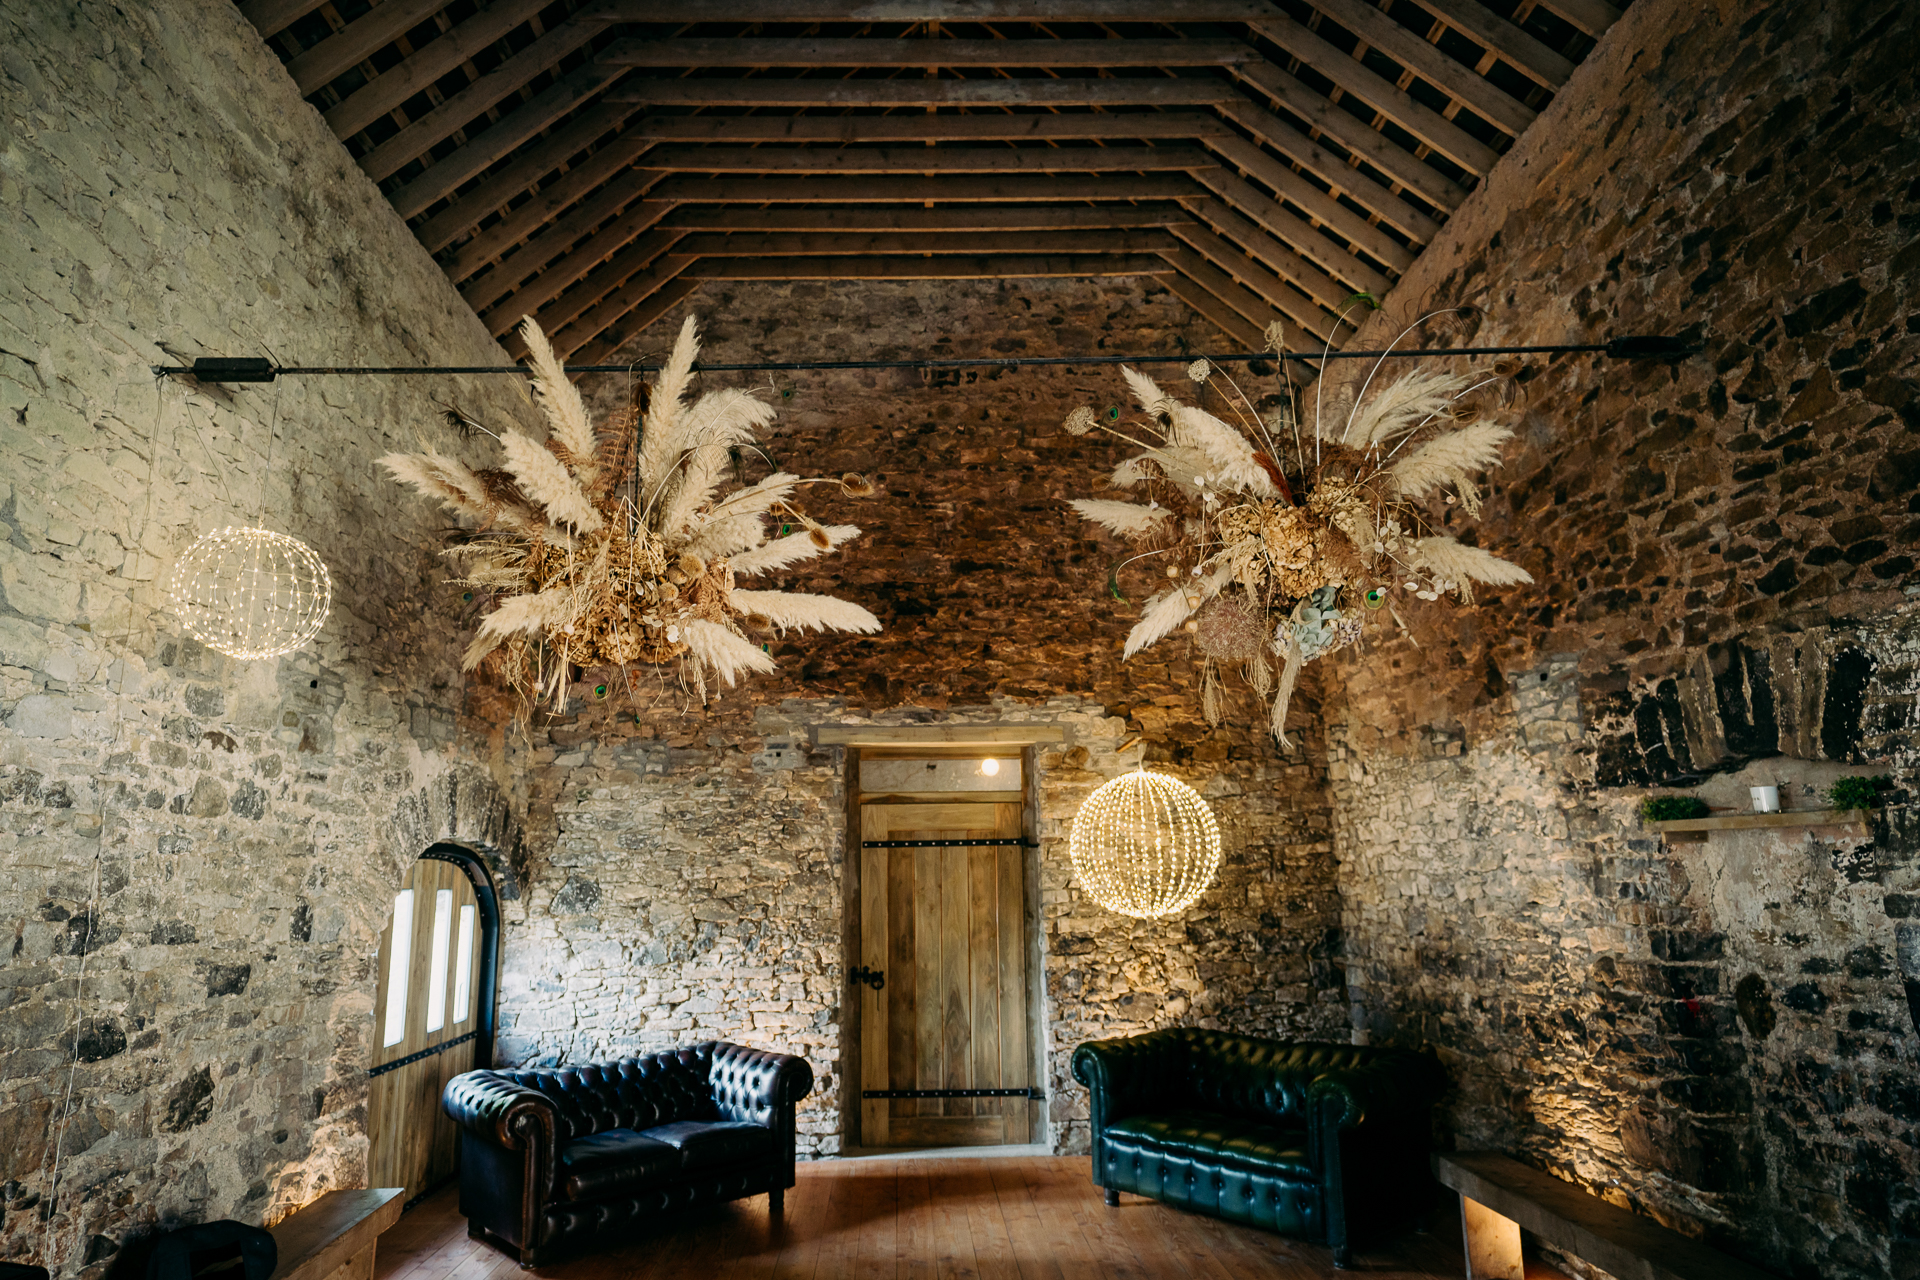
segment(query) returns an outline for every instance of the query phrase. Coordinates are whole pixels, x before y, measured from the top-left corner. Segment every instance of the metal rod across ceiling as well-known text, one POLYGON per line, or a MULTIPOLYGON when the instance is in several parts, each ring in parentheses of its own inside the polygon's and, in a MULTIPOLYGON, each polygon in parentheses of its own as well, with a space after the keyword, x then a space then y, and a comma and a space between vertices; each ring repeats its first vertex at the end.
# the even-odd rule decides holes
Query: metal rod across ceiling
MULTIPOLYGON (((921 370, 1186 363, 1203 358, 1214 363, 1245 363, 1270 360, 1291 360, 1310 365, 1323 360, 1594 353, 1617 359, 1680 360, 1700 349, 1680 338, 1642 335, 1615 338, 1602 343, 1412 349, 1304 351, 1169 355, 1096 355, 1049 357, 987 357, 875 360, 695 363, 695 372, 911 369, 921 370)), ((189 376, 202 383, 270 382, 281 376, 527 375, 528 367, 518 364, 478 366, 278 366, 263 358, 198 358, 190 365, 151 365, 155 376, 189 376)), ((660 371, 662 363, 644 362, 565 365, 567 373, 632 373, 660 371)))

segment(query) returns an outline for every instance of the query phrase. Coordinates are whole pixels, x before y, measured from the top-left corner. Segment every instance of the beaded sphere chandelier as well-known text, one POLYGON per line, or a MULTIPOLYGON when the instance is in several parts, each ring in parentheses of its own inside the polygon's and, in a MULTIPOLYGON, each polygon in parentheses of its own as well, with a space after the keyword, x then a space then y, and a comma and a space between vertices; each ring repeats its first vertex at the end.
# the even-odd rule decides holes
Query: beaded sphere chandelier
POLYGON ((1172 777, 1142 769, 1109 781, 1093 792, 1078 810, 1071 829, 1070 856, 1079 883, 1098 904, 1114 912, 1140 918, 1162 917, 1187 909, 1212 884, 1221 860, 1219 829, 1209 807, 1196 791, 1172 777))
POLYGON ((307 544, 293 537, 257 527, 230 527, 206 533, 186 549, 175 566, 168 586, 181 621, 197 640, 228 656, 246 659, 273 657, 296 649, 313 639, 329 616, 332 592, 330 575, 323 561, 307 544))

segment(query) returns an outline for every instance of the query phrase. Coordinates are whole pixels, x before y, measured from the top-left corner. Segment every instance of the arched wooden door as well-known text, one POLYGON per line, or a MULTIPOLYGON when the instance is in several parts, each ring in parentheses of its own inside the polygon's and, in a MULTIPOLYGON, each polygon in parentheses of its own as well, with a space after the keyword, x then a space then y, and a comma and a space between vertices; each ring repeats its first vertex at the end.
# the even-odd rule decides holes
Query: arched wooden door
POLYGON ((457 1131, 439 1105, 444 1086, 457 1074, 491 1062, 498 928, 496 902, 484 868, 467 850, 436 845, 411 867, 395 895, 380 946, 369 1103, 369 1186, 404 1188, 409 1205, 453 1175, 458 1163, 457 1131))

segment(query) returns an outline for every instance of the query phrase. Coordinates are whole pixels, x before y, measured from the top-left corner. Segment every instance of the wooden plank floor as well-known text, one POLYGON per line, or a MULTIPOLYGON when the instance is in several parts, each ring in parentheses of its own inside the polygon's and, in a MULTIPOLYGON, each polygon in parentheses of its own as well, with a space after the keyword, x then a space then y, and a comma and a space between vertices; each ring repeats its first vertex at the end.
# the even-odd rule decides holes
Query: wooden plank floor
MULTIPOLYGON (((770 1222, 765 1196, 705 1209, 646 1231, 615 1248, 538 1269, 536 1275, 585 1280, 697 1276, 728 1280, 959 1280, 1151 1280, 1157 1278, 1328 1280, 1362 1274, 1380 1280, 1455 1280, 1465 1272, 1453 1230, 1409 1234, 1386 1248, 1360 1254, 1353 1271, 1336 1272, 1326 1248, 1192 1214, 1130 1195, 1112 1210, 1089 1180, 1087 1157, 988 1156, 828 1160, 801 1164, 781 1222, 770 1222)), ((381 1280, 478 1280, 520 1276, 517 1263, 490 1246, 469 1240, 451 1186, 418 1205, 380 1239, 375 1274, 381 1280)))

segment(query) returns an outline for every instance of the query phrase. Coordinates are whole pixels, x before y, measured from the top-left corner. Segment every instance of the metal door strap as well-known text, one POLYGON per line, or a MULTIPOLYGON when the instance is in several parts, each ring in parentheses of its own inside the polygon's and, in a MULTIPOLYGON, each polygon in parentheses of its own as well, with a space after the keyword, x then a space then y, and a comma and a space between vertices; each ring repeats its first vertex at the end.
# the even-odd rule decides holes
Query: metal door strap
POLYGON ((465 1042, 476 1039, 479 1033, 477 1029, 460 1036, 446 1040, 428 1048, 398 1059, 372 1067, 368 1071, 369 1078, 375 1077, 436 1055, 465 1042))
POLYGON ((1013 838, 985 838, 980 839, 928 840, 894 840, 862 841, 862 848, 970 847, 989 846, 1008 846, 1039 847, 1038 842, 1013 838))
POLYGON ((862 1099, 970 1098, 975 1097, 1016 1097, 1044 1100, 1044 1092, 1036 1087, 1023 1088, 977 1089, 922 1089, 876 1090, 863 1091, 862 1099))

